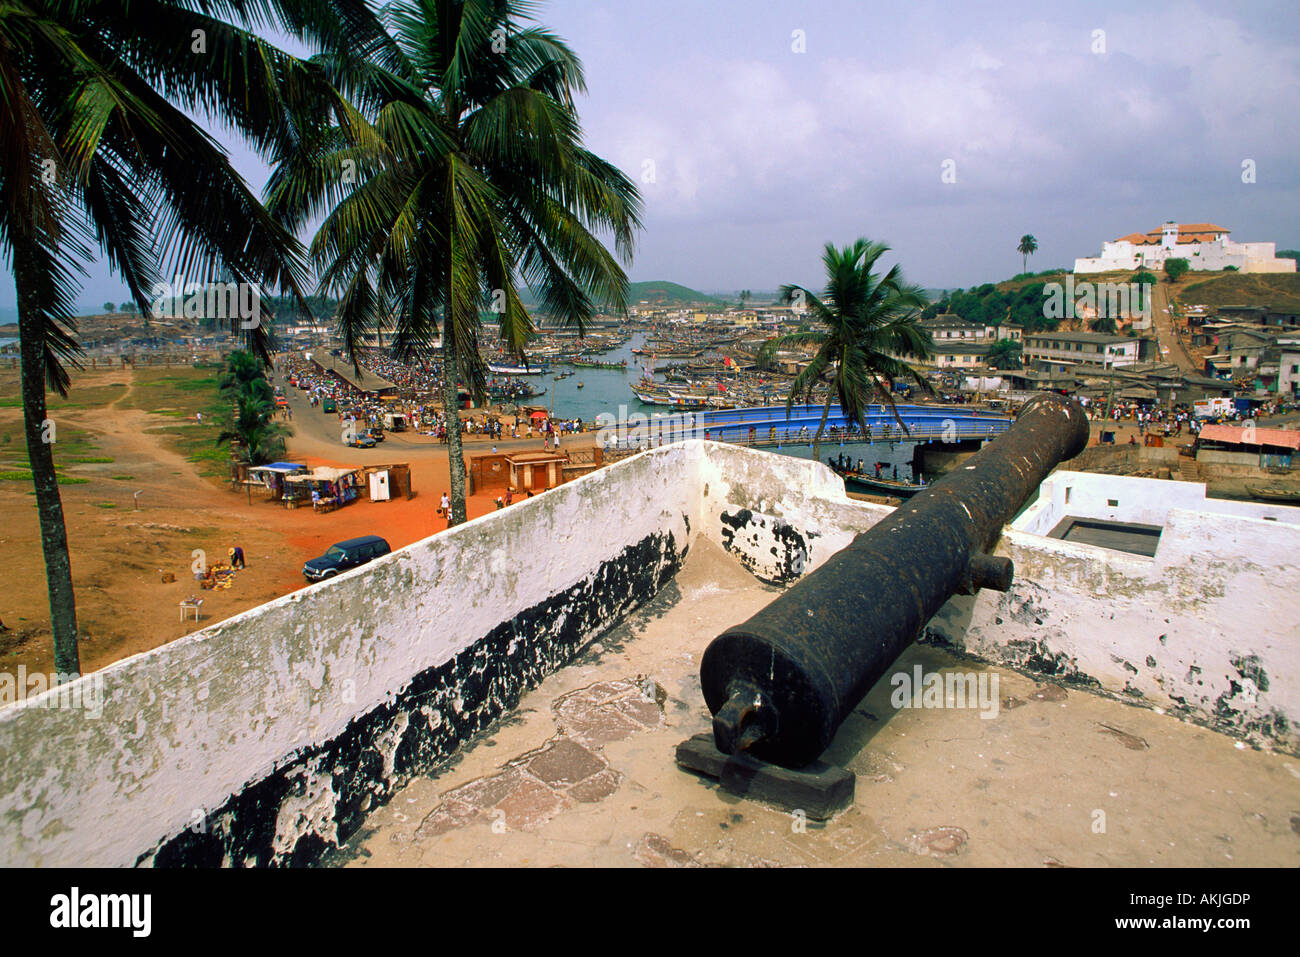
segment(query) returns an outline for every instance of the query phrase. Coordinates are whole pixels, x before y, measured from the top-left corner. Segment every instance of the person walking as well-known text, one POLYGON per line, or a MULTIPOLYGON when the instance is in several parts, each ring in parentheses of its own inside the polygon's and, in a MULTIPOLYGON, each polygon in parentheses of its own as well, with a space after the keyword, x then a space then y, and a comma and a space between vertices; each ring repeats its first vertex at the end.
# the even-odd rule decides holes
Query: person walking
POLYGON ((450 520, 450 501, 448 493, 444 492, 441 497, 439 512, 440 515, 446 515, 450 520))

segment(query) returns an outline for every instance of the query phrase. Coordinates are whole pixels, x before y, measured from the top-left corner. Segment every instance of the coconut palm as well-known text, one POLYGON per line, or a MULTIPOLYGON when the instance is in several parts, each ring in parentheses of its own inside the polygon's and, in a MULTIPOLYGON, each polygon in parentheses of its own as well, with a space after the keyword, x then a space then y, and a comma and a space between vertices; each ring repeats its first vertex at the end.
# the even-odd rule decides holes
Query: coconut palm
POLYGON ((252 353, 246 350, 236 350, 227 358, 227 366, 218 379, 218 388, 221 395, 235 400, 240 394, 250 394, 259 396, 273 402, 274 390, 265 377, 265 367, 262 361, 252 353))
MULTIPOLYGON (((50 600, 56 670, 62 675, 78 673, 77 621, 63 512, 54 469, 51 426, 46 416, 46 387, 65 395, 79 354, 73 315, 78 279, 98 248, 147 316, 158 277, 177 275, 198 283, 229 274, 235 281, 298 290, 306 270, 295 238, 270 217, 230 164, 226 153, 191 116, 201 117, 236 132, 267 156, 283 154, 309 129, 301 120, 343 106, 317 71, 249 32, 268 21, 304 41, 362 52, 375 18, 363 0, 212 0, 200 4, 187 0, 6 0, 0 9, 0 249, 12 265, 17 296, 25 434, 33 476, 50 600)), ((256 349, 265 354, 268 330, 246 330, 256 349)))
POLYGON ((1027 256, 1037 251, 1038 245, 1035 237, 1031 234, 1027 234, 1021 237, 1017 250, 1022 253, 1023 261, 1023 265, 1022 272, 1027 272, 1027 256))
POLYGON ((813 440, 814 458, 820 460, 820 443, 832 402, 837 400, 844 417, 865 430, 868 407, 873 396, 884 400, 897 422, 907 431, 892 397, 894 382, 910 378, 927 393, 933 391, 921 374, 904 360, 930 358, 933 354, 933 339, 919 324, 919 314, 928 302, 919 287, 906 283, 897 264, 882 277, 875 272, 878 260, 890 247, 861 238, 853 245, 840 249, 828 243, 822 255, 828 282, 820 297, 797 284, 781 286, 780 300, 806 312, 811 320, 808 330, 769 339, 759 351, 759 362, 765 365, 780 349, 817 347, 813 358, 793 379, 786 401, 787 417, 798 397, 811 402, 815 389, 829 373, 829 384, 821 419, 813 440))
POLYGON ((284 438, 291 433, 285 424, 271 421, 276 408, 254 389, 246 386, 236 399, 236 410, 232 426, 218 434, 216 445, 234 441, 243 446, 249 465, 259 465, 271 461, 283 454, 285 447, 284 438))
POLYGON ((355 368, 361 335, 366 329, 391 330, 391 349, 398 357, 428 360, 440 333, 443 401, 447 413, 453 524, 465 521, 465 468, 456 412, 460 382, 480 401, 486 393, 486 366, 479 354, 480 309, 492 308, 508 350, 520 357, 535 328, 516 291, 520 280, 532 289, 543 311, 579 331, 600 302, 625 311, 629 285, 619 262, 591 232, 607 231, 623 261, 630 261, 634 231, 640 226, 640 195, 625 174, 583 148, 573 97, 585 87, 580 61, 563 42, 544 28, 524 25, 533 4, 512 0, 398 0, 383 8, 391 39, 381 63, 316 58, 372 125, 366 130, 334 128, 307 142, 272 171, 267 206, 294 229, 328 211, 311 247, 322 290, 339 294, 338 328, 355 368))

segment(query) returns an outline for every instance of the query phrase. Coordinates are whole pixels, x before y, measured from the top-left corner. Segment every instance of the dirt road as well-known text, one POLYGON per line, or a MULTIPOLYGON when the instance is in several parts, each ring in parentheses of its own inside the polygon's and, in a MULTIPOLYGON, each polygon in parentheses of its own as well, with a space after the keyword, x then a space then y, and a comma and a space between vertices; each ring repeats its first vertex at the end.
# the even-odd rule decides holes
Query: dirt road
POLYGON ((1164 282, 1159 282, 1152 286, 1152 307, 1154 327, 1163 360, 1175 363, 1183 372, 1193 373, 1197 372, 1195 363, 1187 351, 1182 341, 1175 331, 1174 325, 1175 321, 1171 309, 1172 305, 1169 286, 1164 282))
MULTIPOLYGON (((130 407, 141 378, 168 372, 162 369, 88 371, 76 377, 73 398, 109 386, 122 387, 121 395, 105 404, 69 408, 58 413, 58 426, 85 430, 94 442, 94 457, 108 462, 68 463, 65 473, 86 483, 61 485, 79 617, 83 671, 93 671, 124 657, 149 649, 305 586, 301 565, 337 541, 364 534, 379 534, 396 549, 447 528, 436 511, 441 494, 448 489, 448 452, 436 439, 410 433, 390 436, 374 450, 349 449, 340 443, 337 417, 310 408, 300 392, 290 389, 296 434, 289 442, 289 458, 309 464, 350 465, 409 462, 416 498, 377 503, 362 500, 325 515, 308 509, 287 510, 256 492, 232 491, 229 483, 202 477, 195 464, 169 446, 165 428, 177 424, 176 417, 130 407), (234 544, 243 547, 248 565, 226 590, 202 591, 191 571, 198 562, 223 562, 234 544), (192 594, 203 598, 199 621, 181 619, 179 602, 192 594)), ((30 673, 52 670, 52 648, 43 556, 30 481, 0 481, 0 552, 6 559, 0 598, 0 669, 11 672, 23 664, 30 673)), ((20 407, 0 407, 0 454, 11 469, 26 465, 20 407)), ((492 494, 469 499, 470 518, 495 510, 492 494)), ((502 448, 541 448, 541 438, 499 443, 502 448)), ((467 443, 467 455, 489 450, 491 441, 475 439, 467 443)), ((220 428, 204 419, 215 440, 220 428)), ((573 440, 590 445, 592 435, 573 440)))

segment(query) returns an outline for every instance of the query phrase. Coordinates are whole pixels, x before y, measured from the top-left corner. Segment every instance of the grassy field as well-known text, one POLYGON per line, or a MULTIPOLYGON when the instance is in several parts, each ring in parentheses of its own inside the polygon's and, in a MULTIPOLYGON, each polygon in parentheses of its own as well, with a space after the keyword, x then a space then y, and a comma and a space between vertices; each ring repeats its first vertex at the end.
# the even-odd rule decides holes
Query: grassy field
MULTIPOLYGON (((57 471, 61 473, 70 465, 101 463, 112 463, 112 457, 92 454, 99 450, 91 432, 66 424, 57 426, 54 446, 57 471)), ((30 479, 28 458, 21 420, 7 421, 0 428, 0 479, 7 480, 30 479)), ((88 479, 60 474, 60 484, 84 484, 88 479)))
POLYGON ((1264 274, 1246 274, 1227 272, 1211 274, 1205 279, 1199 274, 1189 274, 1172 288, 1178 301, 1187 304, 1201 304, 1209 306, 1248 305, 1265 305, 1288 311, 1300 310, 1300 273, 1264 274))
POLYGON ((219 423, 225 423, 230 417, 230 403, 218 396, 217 385, 219 370, 215 367, 185 367, 157 370, 158 374, 147 378, 142 375, 136 379, 131 393, 120 403, 119 407, 141 409, 173 418, 176 422, 160 425, 147 431, 164 437, 169 446, 199 466, 200 475, 221 478, 228 476, 229 446, 215 444, 219 423), (203 425, 198 424, 194 416, 201 412, 205 420, 203 425))
MULTIPOLYGON (((107 417, 116 409, 138 409, 164 416, 149 432, 163 436, 167 445, 197 465, 202 475, 225 479, 228 474, 229 446, 216 446, 215 439, 230 412, 229 404, 217 396, 218 367, 139 368, 129 389, 126 383, 78 385, 76 376, 66 398, 47 396, 47 409, 56 426, 55 457, 59 471, 69 466, 112 463, 113 458, 100 454, 92 432, 60 420, 60 412, 102 410, 107 417), (195 417, 201 411, 205 422, 200 426, 195 417)), ((10 414, 0 418, 0 472, 7 481, 29 476, 22 420, 10 414)), ((11 393, 17 391, 17 375, 6 375, 0 383, 0 392, 8 393, 0 403, 0 409, 20 409, 21 401, 11 393)), ((61 477, 60 484, 83 484, 87 478, 61 477)))

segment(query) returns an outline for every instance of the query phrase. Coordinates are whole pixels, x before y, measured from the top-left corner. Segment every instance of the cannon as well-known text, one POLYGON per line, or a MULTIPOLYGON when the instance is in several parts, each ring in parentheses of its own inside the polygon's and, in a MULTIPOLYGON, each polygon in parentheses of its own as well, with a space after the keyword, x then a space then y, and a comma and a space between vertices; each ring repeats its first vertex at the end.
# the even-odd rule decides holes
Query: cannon
POLYGON ((713 741, 722 754, 745 756, 793 770, 814 763, 830 743, 841 723, 950 597, 987 588, 1006 591, 1014 578, 1011 560, 989 554, 1006 523, 1014 517, 1054 467, 1085 449, 1089 435, 1088 418, 1077 402, 1046 392, 1025 403, 1012 426, 961 466, 896 509, 750 619, 721 633, 707 648, 700 663, 703 694, 713 718, 713 741))

